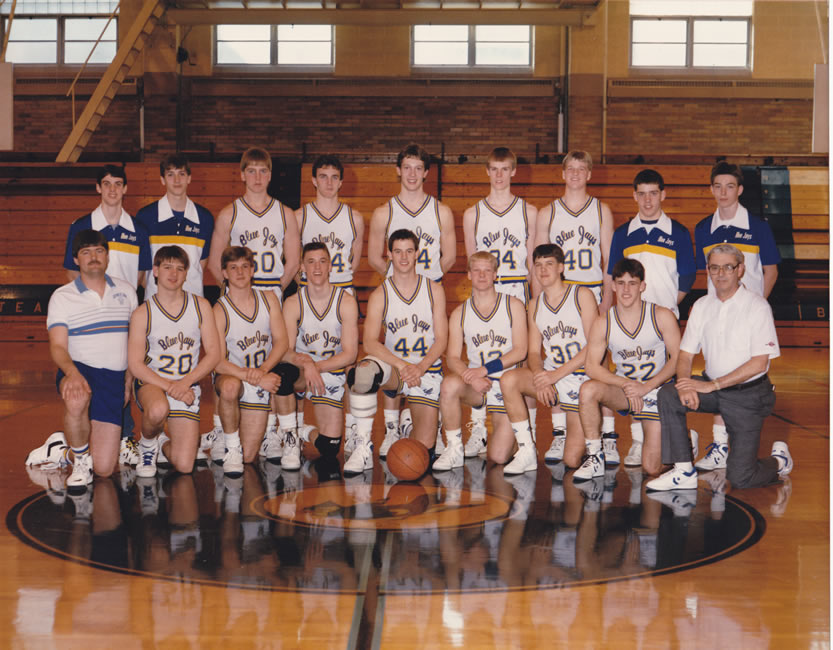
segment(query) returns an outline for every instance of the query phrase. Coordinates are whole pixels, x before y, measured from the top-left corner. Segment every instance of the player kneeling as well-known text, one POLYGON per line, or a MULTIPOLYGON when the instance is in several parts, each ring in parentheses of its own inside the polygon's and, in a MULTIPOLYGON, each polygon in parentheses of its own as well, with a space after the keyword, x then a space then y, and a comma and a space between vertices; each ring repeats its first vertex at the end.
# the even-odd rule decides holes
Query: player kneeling
POLYGON ((281 384, 279 376, 268 371, 282 358, 287 348, 287 338, 281 309, 274 292, 260 290, 252 287, 255 264, 252 251, 242 245, 225 248, 221 257, 221 268, 227 289, 214 306, 214 319, 218 332, 222 333, 219 343, 221 360, 215 370, 215 390, 218 396, 217 409, 224 433, 225 451, 223 462, 224 474, 235 477, 242 475, 244 464, 254 462, 265 433, 271 398, 281 384))
MULTIPOLYGON (((468 261, 468 276, 472 284, 472 296, 452 312, 449 323, 447 362, 452 373, 444 378, 441 391, 440 404, 446 436, 446 448, 433 464, 433 470, 449 470, 464 465, 461 406, 462 402, 474 408, 486 407, 493 419, 493 434, 488 443, 487 456, 497 463, 505 463, 512 453, 514 441, 501 390, 500 380, 505 368, 510 368, 525 360, 527 349, 527 331, 524 304, 516 298, 496 291, 496 283, 498 264, 497 258, 491 252, 481 251, 473 254, 468 261), (463 344, 466 348, 467 362, 462 359, 463 344)), ((532 467, 526 454, 520 454, 503 470, 509 474, 532 470, 537 465, 534 444, 530 444, 532 467)))
POLYGON ((443 286, 416 273, 416 261, 419 250, 419 238, 410 230, 400 229, 391 234, 388 245, 393 273, 371 295, 368 302, 363 339, 365 351, 369 354, 348 375, 351 411, 356 419, 357 446, 344 466, 344 474, 356 474, 373 467, 371 436, 373 419, 377 409, 377 393, 381 388, 391 397, 401 394, 408 398, 413 420, 412 437, 432 451, 436 440, 442 369, 440 358, 446 347, 448 332, 443 286), (384 328, 384 339, 379 339, 384 328))
POLYGON ((308 282, 285 302, 284 313, 289 351, 277 370, 294 381, 278 392, 278 412, 279 424, 284 441, 282 468, 289 470, 300 470, 300 442, 312 443, 324 458, 334 458, 339 452, 344 420, 342 407, 346 380, 345 368, 355 363, 358 351, 358 309, 355 297, 345 288, 335 286, 330 283, 331 258, 326 245, 322 242, 310 242, 303 247, 301 266, 308 282), (297 429, 295 391, 302 393, 313 403, 317 428, 307 425, 297 429))
POLYGON ((584 451, 584 437, 578 413, 578 398, 581 385, 585 380, 584 369, 587 335, 597 314, 595 298, 591 290, 583 286, 565 283, 563 279, 564 257, 562 249, 554 244, 541 244, 533 250, 533 271, 542 291, 533 302, 528 314, 528 330, 529 352, 527 367, 508 371, 500 381, 507 413, 520 448, 512 462, 504 468, 505 473, 517 473, 534 469, 538 462, 529 427, 528 413, 523 395, 534 397, 550 408, 558 403, 567 415, 567 435, 556 435, 545 459, 549 462, 564 460, 566 466, 577 467, 581 462, 584 451))

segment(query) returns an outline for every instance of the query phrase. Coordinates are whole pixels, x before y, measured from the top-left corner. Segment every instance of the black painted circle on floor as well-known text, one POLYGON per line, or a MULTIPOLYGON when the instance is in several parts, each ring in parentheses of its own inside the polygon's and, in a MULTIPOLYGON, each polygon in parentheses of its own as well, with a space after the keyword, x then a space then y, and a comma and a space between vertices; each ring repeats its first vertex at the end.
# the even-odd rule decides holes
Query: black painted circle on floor
POLYGON ((754 545, 765 533, 764 517, 748 505, 701 482, 698 490, 650 495, 631 487, 632 471, 614 471, 577 489, 567 476, 564 485, 550 476, 549 467, 508 480, 475 459, 457 470, 423 478, 419 483, 386 484, 383 471, 333 481, 325 471, 320 485, 308 464, 302 472, 283 472, 276 466, 247 467, 241 479, 228 479, 217 469, 151 479, 99 479, 84 497, 63 495, 54 476, 48 488, 16 504, 6 516, 7 527, 26 544, 59 558, 125 574, 217 586, 282 591, 361 593, 370 588, 386 594, 496 591, 559 588, 646 577, 691 569, 721 560, 754 545))

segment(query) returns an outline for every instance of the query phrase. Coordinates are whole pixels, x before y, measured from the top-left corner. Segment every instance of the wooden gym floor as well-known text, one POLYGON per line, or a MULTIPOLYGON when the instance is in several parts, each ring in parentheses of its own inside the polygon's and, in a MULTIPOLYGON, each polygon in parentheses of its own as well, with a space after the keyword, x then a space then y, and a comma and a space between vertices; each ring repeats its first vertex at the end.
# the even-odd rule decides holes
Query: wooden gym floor
MULTIPOLYGON (((634 474, 621 467, 579 492, 557 469, 540 463, 538 472, 510 482, 478 460, 468 460, 462 471, 425 477, 416 485, 393 485, 382 466, 346 481, 318 463, 291 474, 271 466, 249 468, 240 481, 229 481, 206 467, 187 477, 170 476, 135 484, 128 475, 95 482, 91 500, 72 500, 44 475, 26 474, 24 456, 60 426, 61 414, 46 343, 3 345, 0 396, 4 451, 0 481, 0 503, 7 516, 0 537, 0 648, 247 648, 604 647, 829 648, 829 349, 786 349, 770 370, 779 395, 775 411, 766 424, 760 449, 767 454, 773 439, 787 439, 797 467, 784 485, 722 494, 719 476, 702 476, 696 496, 675 494, 663 501, 647 497, 634 474)), ((696 416, 689 423, 701 432, 700 450, 709 442, 710 417, 696 416)), ((549 445, 548 414, 539 411, 539 450, 549 445)), ((617 420, 622 455, 630 444, 626 420, 617 420)), ((210 429, 210 408, 205 408, 202 431, 210 429)))

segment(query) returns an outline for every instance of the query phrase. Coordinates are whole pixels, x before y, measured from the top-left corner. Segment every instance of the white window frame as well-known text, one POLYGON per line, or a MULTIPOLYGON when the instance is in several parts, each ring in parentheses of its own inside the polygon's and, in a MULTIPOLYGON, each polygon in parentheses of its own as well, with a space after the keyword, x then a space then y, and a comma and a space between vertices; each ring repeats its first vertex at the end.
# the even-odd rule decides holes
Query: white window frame
POLYGON ((224 63, 218 61, 218 25, 212 29, 214 49, 213 64, 218 71, 239 72, 273 72, 277 71, 307 73, 312 72, 331 73, 335 65, 335 25, 322 25, 330 27, 330 63, 326 64, 313 63, 307 64, 288 64, 278 63, 278 48, 279 44, 278 31, 278 25, 270 25, 269 50, 269 63, 224 63))
MULTIPOLYGON (((56 43, 56 62, 13 62, 15 66, 29 66, 73 68, 80 68, 85 61, 66 63, 66 20, 75 19, 100 19, 106 21, 110 14, 29 14, 25 15, 15 15, 12 21, 12 27, 15 22, 27 20, 57 20, 56 40, 32 41, 28 42, 56 43)), ((114 57, 118 50, 119 43, 118 36, 118 23, 119 17, 117 13, 111 22, 116 34, 116 41, 101 41, 96 48, 96 52, 102 43, 115 43, 114 57)), ((0 38, 4 38, 8 27, 8 14, 1 14, 0 19, 0 38)), ((95 62, 91 61, 87 64, 87 68, 94 67, 105 68, 112 60, 105 62, 95 62)), ((70 41, 74 42, 89 42, 91 46, 97 41, 92 39, 88 41, 70 41)), ((9 40, 9 44, 16 42, 25 42, 9 40)))
MULTIPOLYGON (((529 29, 528 45, 529 49, 528 63, 507 65, 476 64, 476 54, 477 42, 476 29, 479 25, 468 25, 467 53, 467 63, 450 65, 420 64, 415 61, 415 46, 417 42, 415 32, 416 25, 412 25, 410 37, 410 64, 412 70, 442 74, 443 73, 492 73, 497 74, 510 72, 515 73, 532 73, 534 69, 534 37, 535 31, 533 25, 523 25, 529 29)), ((486 27, 492 25, 480 25, 486 27)))

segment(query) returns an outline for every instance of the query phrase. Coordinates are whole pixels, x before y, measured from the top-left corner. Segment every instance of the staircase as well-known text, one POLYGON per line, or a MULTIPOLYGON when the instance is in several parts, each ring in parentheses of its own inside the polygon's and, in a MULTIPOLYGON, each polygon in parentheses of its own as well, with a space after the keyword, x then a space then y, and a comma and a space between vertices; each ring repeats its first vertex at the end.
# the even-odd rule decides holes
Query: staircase
POLYGON ((162 0, 146 0, 129 31, 119 47, 115 57, 99 82, 80 117, 74 125, 71 133, 65 142, 57 157, 55 162, 77 162, 89 140, 132 67, 148 42, 152 33, 167 8, 162 0))

